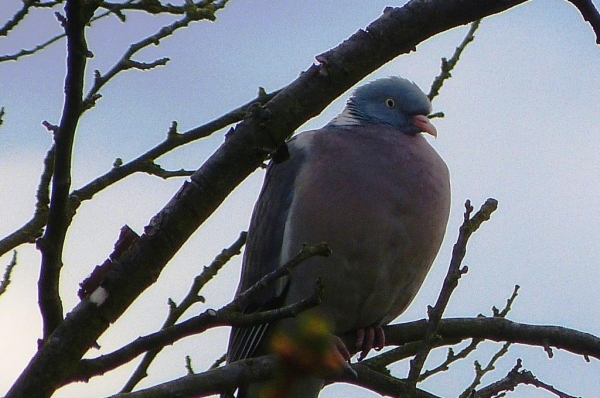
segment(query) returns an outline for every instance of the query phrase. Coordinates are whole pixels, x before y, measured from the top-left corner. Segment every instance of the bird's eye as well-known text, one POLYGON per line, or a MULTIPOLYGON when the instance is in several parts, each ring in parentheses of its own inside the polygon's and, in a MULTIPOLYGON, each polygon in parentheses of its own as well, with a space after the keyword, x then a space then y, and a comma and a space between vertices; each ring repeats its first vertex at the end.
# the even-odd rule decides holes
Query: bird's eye
POLYGON ((389 108, 395 108, 396 104, 395 100, 391 98, 387 98, 385 102, 386 106, 389 108))

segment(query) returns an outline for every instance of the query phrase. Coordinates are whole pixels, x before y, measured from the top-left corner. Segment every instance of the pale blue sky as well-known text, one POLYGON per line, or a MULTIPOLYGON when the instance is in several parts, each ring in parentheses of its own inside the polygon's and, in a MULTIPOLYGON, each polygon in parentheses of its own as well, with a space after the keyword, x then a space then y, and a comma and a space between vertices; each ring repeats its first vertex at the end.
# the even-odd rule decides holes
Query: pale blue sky
MULTIPOLYGON (((598 122, 600 115, 600 52, 591 29, 567 1, 537 0, 485 20, 433 108, 445 112, 447 118, 435 121, 440 137, 432 142, 451 169, 454 203, 447 238, 436 263, 417 299, 400 320, 419 319, 436 299, 449 259, 467 197, 478 207, 488 196, 499 199, 499 210, 470 243, 466 263, 470 268, 451 301, 446 316, 474 316, 504 304, 516 283, 523 286, 510 318, 516 321, 569 326, 600 335, 600 312, 598 304, 600 214, 599 210, 600 170, 598 122)), ((181 131, 198 126, 254 98, 260 85, 270 92, 287 84, 314 61, 314 56, 334 46, 379 16, 385 6, 403 4, 391 1, 231 1, 213 23, 199 23, 135 57, 146 62, 165 55, 172 59, 167 67, 144 73, 130 70, 101 90, 103 97, 80 123, 74 161, 74 189, 110 168, 116 156, 127 161, 162 140, 172 120, 178 121, 181 131)), ((40 122, 59 123, 64 73, 64 41, 17 63, 0 63, 0 105, 7 109, 0 132, 0 234, 4 236, 30 218, 41 162, 52 139, 40 122)), ((107 257, 123 223, 139 231, 176 191, 182 180, 163 181, 143 174, 128 179, 81 206, 68 237, 62 288, 66 310, 77 304, 77 284, 107 257)), ((151 288, 101 340, 102 354, 160 326, 166 314, 166 298, 180 299, 196 273, 246 228, 263 176, 259 170, 237 190, 166 268, 160 282, 151 288)), ((33 247, 22 247, 9 292, 0 298, 0 353, 0 395, 5 391, 33 354, 40 331, 36 292, 39 256, 33 247)), ((555 358, 549 361, 542 349, 513 347, 493 377, 501 378, 520 356, 536 376, 574 395, 595 396, 600 388, 597 360, 587 365, 582 358, 555 350, 555 358)), ((94 58, 89 61, 89 71, 109 69, 130 43, 158 30, 165 19, 136 14, 125 25, 112 16, 94 25, 87 35, 94 58)), ((398 74, 415 81, 426 91, 439 70, 440 57, 449 57, 466 32, 466 26, 438 36, 418 46, 417 52, 398 58, 365 79, 398 74)), ((191 355, 196 370, 204 369, 225 350, 227 330, 223 328, 168 348, 151 369, 144 386, 184 375, 184 355, 191 355)), ((0 55, 33 46, 61 29, 51 12, 36 11, 7 38, 0 38, 0 55)), ((169 168, 197 168, 224 139, 221 133, 165 157, 160 163, 169 168)), ((239 259, 231 263, 204 293, 208 302, 191 313, 226 304, 235 291, 239 269, 239 259)), ((493 345, 459 366, 461 370, 424 386, 436 394, 455 395, 472 380, 472 360, 488 361, 493 345)), ((131 370, 132 365, 105 378, 62 390, 57 397, 94 397, 114 393, 131 370)), ((321 127, 342 109, 347 93, 301 129, 321 127)), ((335 386, 325 391, 323 397, 374 396, 349 386, 335 386)), ((10 15, 20 2, 4 0, 0 4, 0 16, 10 15)), ((521 388, 511 396, 548 397, 532 388, 521 388)), ((0 265, 10 262, 6 255, 0 265)))

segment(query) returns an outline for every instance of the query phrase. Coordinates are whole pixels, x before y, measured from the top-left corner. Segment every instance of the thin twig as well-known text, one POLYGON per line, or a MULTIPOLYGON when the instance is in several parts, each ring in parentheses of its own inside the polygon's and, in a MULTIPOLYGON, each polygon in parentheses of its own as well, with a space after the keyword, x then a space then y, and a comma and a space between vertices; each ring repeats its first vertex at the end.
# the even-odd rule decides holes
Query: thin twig
POLYGON ((0 62, 15 61, 25 56, 32 55, 46 48, 52 44, 58 41, 66 36, 64 32, 51 38, 40 44, 39 44, 32 48, 28 49, 22 49, 15 53, 7 55, 0 55, 0 62))
MULTIPOLYGON (((62 33, 57 35, 32 48, 28 49, 22 49, 15 53, 7 55, 0 55, 0 63, 8 61, 15 61, 22 57, 32 55, 37 53, 43 50, 52 44, 66 37, 66 33, 62 33)), ((90 25, 94 22, 107 16, 111 14, 111 11, 106 11, 90 19, 90 25)), ((62 3, 60 2, 49 4, 45 7, 51 7, 57 4, 62 3)), ((44 3, 38 3, 34 5, 37 8, 41 7, 44 3)), ((135 0, 129 0, 127 3, 133 2, 135 0)))
POLYGON ((163 4, 158 1, 138 1, 125 4, 121 3, 112 3, 104 0, 100 6, 108 9, 113 12, 134 11, 140 11, 155 15, 159 14, 182 15, 191 12, 202 12, 208 15, 206 19, 213 20, 214 18, 214 11, 224 7, 228 0, 222 0, 218 2, 202 0, 194 2, 189 1, 180 6, 169 3, 163 4))
POLYGON ((47 153, 43 163, 43 169, 38 186, 36 194, 36 202, 34 214, 30 220, 21 227, 0 241, 0 256, 5 254, 10 250, 24 243, 33 243, 37 238, 41 236, 48 217, 49 199, 49 189, 54 167, 54 147, 53 145, 47 153))
POLYGON ((183 338, 202 333, 210 328, 227 325, 231 326, 248 327, 252 325, 271 322, 281 319, 295 316, 307 309, 316 306, 320 300, 321 291, 316 288, 312 295, 303 300, 288 306, 273 310, 249 314, 244 314, 233 312, 226 306, 218 310, 210 309, 194 317, 163 330, 138 338, 134 341, 108 354, 92 359, 82 359, 67 379, 60 384, 64 385, 76 381, 85 381, 92 377, 101 375, 124 364, 129 362, 138 356, 148 351, 170 345, 183 338))
POLYGON ((515 284, 513 292, 511 296, 507 301, 506 305, 505 306, 501 311, 496 308, 495 305, 492 309, 493 315, 495 317, 500 317, 505 318, 508 313, 511 309, 514 302, 518 295, 518 290, 519 292, 520 286, 515 284))
POLYGON ((6 22, 4 26, 0 27, 0 37, 7 36, 9 32, 23 20, 28 13, 30 9, 34 4, 37 0, 24 0, 21 9, 16 12, 11 19, 6 22))
MULTIPOLYGON (((326 244, 322 243, 312 246, 303 246, 301 251, 283 266, 268 274, 243 293, 238 296, 231 302, 218 310, 210 309, 197 316, 173 326, 168 327, 146 336, 141 337, 119 349, 113 352, 94 359, 85 359, 80 361, 77 367, 69 378, 64 384, 75 381, 87 380, 91 377, 103 374, 108 371, 126 363, 147 351, 158 349, 188 336, 201 333, 212 327, 227 325, 242 327, 249 327, 257 324, 268 323, 284 318, 295 316, 306 309, 314 307, 320 302, 321 294, 321 288, 318 283, 314 293, 305 299, 291 305, 273 310, 244 314, 238 311, 245 301, 284 275, 288 274, 290 270, 313 256, 329 256, 330 250, 326 244)), ((199 284, 206 278, 201 276, 199 284)), ((195 301, 190 295, 189 301, 195 301)))
POLYGON ((223 353, 219 358, 217 358, 209 368, 210 369, 208 370, 217 368, 226 362, 227 358, 227 353, 223 353))
POLYGON ((463 40, 459 45, 450 59, 442 58, 440 74, 436 77, 432 83, 428 97, 432 101, 437 96, 445 81, 451 78, 451 71, 453 70, 467 46, 474 40, 474 34, 478 28, 482 20, 477 20, 472 23, 470 28, 463 40))
MULTIPOLYGON (((199 294, 200 291, 232 257, 240 253, 241 247, 245 244, 247 233, 243 231, 236 241, 229 247, 223 250, 214 260, 209 266, 205 266, 203 272, 194 278, 194 281, 188 292, 179 305, 177 305, 172 301, 170 301, 170 311, 161 329, 163 330, 174 325, 179 318, 194 304, 204 300, 199 294)), ((141 361, 120 392, 130 392, 142 379, 146 377, 149 366, 160 352, 162 347, 148 351, 141 361)))
MULTIPOLYGON (((260 95, 255 99, 223 115, 212 121, 183 133, 176 132, 176 122, 170 127, 165 140, 137 158, 124 164, 119 158, 111 170, 80 188, 72 192, 69 198, 70 206, 70 213, 72 217, 81 203, 86 200, 92 199, 97 193, 131 175, 138 172, 143 172, 149 162, 151 163, 156 159, 171 151, 194 141, 207 137, 220 130, 243 119, 246 115, 251 106, 262 105, 272 99, 280 90, 266 95, 260 95)), ((8 236, 0 240, 0 256, 22 244, 32 242, 42 234, 42 228, 46 225, 48 203, 41 202, 38 196, 38 202, 35 213, 31 220, 8 236)), ((45 186, 48 193, 48 184, 44 185, 52 175, 54 148, 49 151, 44 163, 45 167, 39 187, 45 186)))
POLYGON ((297 266, 308 259, 315 256, 321 256, 326 257, 331 255, 331 250, 325 241, 311 246, 304 245, 298 254, 297 254, 290 260, 287 263, 264 276, 253 285, 245 291, 240 293, 232 302, 225 307, 230 310, 239 311, 246 306, 246 303, 259 292, 263 290, 274 281, 280 279, 281 277, 289 275, 290 271, 297 266))
POLYGON ((471 218, 471 214, 473 210, 469 200, 465 203, 466 210, 464 216, 464 221, 459 231, 459 236, 457 242, 454 246, 449 268, 435 306, 429 308, 428 315, 429 318, 427 330, 422 341, 422 347, 411 362, 408 380, 415 386, 417 382, 426 359, 432 347, 435 336, 435 332, 445 309, 454 290, 458 286, 458 281, 462 275, 468 271, 466 267, 461 268, 462 261, 466 254, 466 248, 469 238, 480 226, 484 221, 489 220, 490 216, 496 210, 498 202, 494 199, 488 199, 482 206, 480 210, 471 218))
POLYGON ((460 394, 459 398, 470 398, 473 394, 477 386, 481 383, 481 379, 488 373, 495 370, 495 365, 497 361, 507 353, 511 343, 507 342, 494 354, 486 366, 483 369, 477 360, 474 363, 475 371, 475 375, 474 379, 470 385, 460 394))
POLYGON ((188 177, 192 175, 196 170, 187 170, 183 169, 175 170, 164 170, 161 166, 154 162, 148 162, 142 166, 139 171, 142 172, 159 177, 163 179, 167 179, 175 177, 188 177))
POLYGON ((539 380, 529 371, 525 369, 521 370, 522 363, 521 359, 518 359, 516 364, 505 377, 477 391, 473 391, 469 398, 489 398, 501 396, 502 392, 512 391, 520 384, 532 385, 538 388, 541 388, 550 392, 560 398, 576 398, 576 397, 563 392, 550 385, 539 380))
POLYGON ((18 252, 14 251, 13 256, 9 264, 6 266, 5 271, 3 275, 2 280, 0 280, 0 296, 4 293, 6 292, 8 286, 11 282, 11 275, 13 270, 17 263, 17 253, 18 252))
MULTIPOLYGON (((119 73, 129 69, 148 70, 160 66, 166 65, 170 58, 161 58, 149 63, 145 63, 132 60, 132 56, 143 49, 153 45, 158 45, 160 41, 172 35, 178 30, 186 27, 192 22, 204 20, 214 20, 216 11, 225 7, 227 0, 216 3, 210 2, 211 3, 200 2, 192 4, 187 4, 181 7, 184 15, 181 19, 161 28, 155 33, 137 42, 130 45, 128 49, 117 63, 107 72, 103 75, 98 71, 95 72, 94 84, 89 91, 84 102, 91 100, 107 82, 119 73)), ((128 4, 121 7, 117 5, 110 5, 111 12, 127 9, 128 4)), ((140 2, 133 5, 147 7, 148 2, 140 2)), ((159 2, 157 6, 162 7, 159 2)), ((174 15, 175 12, 168 12, 174 15)))
POLYGON ((190 356, 186 354, 185 359, 185 367, 188 375, 192 375, 196 373, 195 372, 192 365, 192 361, 190 356))
POLYGON ((472 339, 469 345, 468 345, 459 351, 456 355, 452 347, 448 348, 447 358, 441 364, 434 368, 426 371, 422 373, 419 377, 419 383, 430 377, 441 372, 449 370, 450 365, 458 360, 467 358, 471 353, 475 351, 478 346, 484 339, 472 339))

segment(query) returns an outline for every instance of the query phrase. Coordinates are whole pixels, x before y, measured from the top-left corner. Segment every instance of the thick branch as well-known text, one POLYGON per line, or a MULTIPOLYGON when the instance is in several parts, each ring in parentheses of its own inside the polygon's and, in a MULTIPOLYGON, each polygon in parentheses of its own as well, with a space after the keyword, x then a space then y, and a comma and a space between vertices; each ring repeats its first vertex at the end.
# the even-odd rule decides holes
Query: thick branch
MULTIPOLYGON (((189 398, 214 394, 230 390, 239 385, 246 385, 253 382, 271 379, 281 365, 274 356, 265 356, 233 362, 224 367, 213 369, 203 373, 188 376, 131 393, 125 393, 113 395, 109 398, 155 398, 169 396, 175 396, 181 398, 189 398)), ((436 398, 438 397, 419 389, 412 389, 403 381, 386 376, 358 363, 352 367, 357 371, 359 380, 366 380, 370 388, 383 395, 396 396, 400 393, 411 393, 410 397, 421 398, 436 398)), ((349 377, 340 381, 356 384, 356 379, 349 377)))
MULTIPOLYGON (((441 338, 455 344, 458 339, 476 338, 497 341, 506 341, 543 347, 547 343, 577 354, 594 356, 600 360, 600 338, 565 327, 529 325, 512 322, 502 318, 456 318, 441 320, 437 332, 441 338)), ((238 361, 221 368, 196 375, 185 377, 144 390, 128 394, 116 394, 113 398, 140 398, 165 396, 165 391, 181 394, 176 396, 188 397, 201 395, 215 394, 249 382, 270 379, 275 373, 277 364, 274 357, 267 356, 238 361)), ((404 381, 393 378, 376 371, 370 365, 370 359, 362 363, 351 365, 358 374, 358 379, 343 377, 337 380, 369 387, 379 393, 393 396, 402 391, 409 392, 417 397, 433 397, 433 395, 418 389, 413 389, 404 381)), ((399 345, 421 341, 427 328, 427 320, 393 325, 385 327, 386 338, 392 345, 399 345)), ((476 396, 490 396, 482 393, 496 390, 499 386, 495 385, 480 390, 476 396)))
MULTIPOLYGON (((532 325, 514 322, 503 318, 479 318, 451 318, 441 320, 435 333, 442 339, 449 339, 452 344, 456 344, 456 339, 483 339, 495 341, 529 345, 544 348, 551 346, 568 351, 572 353, 586 357, 593 357, 600 360, 600 338, 588 333, 560 326, 544 325, 532 325)), ((426 319, 384 327, 388 345, 400 345, 421 340, 425 333, 427 325, 426 319)), ((354 336, 348 336, 349 341, 354 336)))
POLYGON ((190 375, 145 389, 130 393, 122 393, 111 396, 110 398, 150 398, 167 397, 190 398, 201 396, 206 396, 228 390, 235 386, 257 381, 267 380, 272 376, 280 365, 274 356, 264 356, 266 357, 252 358, 230 364, 228 366, 214 369, 200 374, 190 375))
POLYGON ((592 28, 596 36, 596 43, 600 45, 600 14, 597 8, 593 4, 592 0, 569 0, 580 12, 584 19, 584 20, 588 22, 592 28))
POLYGON ((382 373, 360 363, 352 365, 352 369, 357 372, 357 377, 346 376, 340 381, 364 387, 383 396, 420 398, 439 398, 439 397, 414 387, 405 381, 382 373))
POLYGON ((109 295, 100 307, 86 299, 71 311, 65 320, 37 353, 8 393, 7 397, 49 396, 68 376, 74 365, 108 327, 110 323, 115 321, 144 290, 155 282, 166 264, 190 236, 214 211, 234 188, 252 172, 304 122, 319 113, 332 101, 372 71, 401 54, 411 51, 420 42, 438 33, 508 9, 526 0, 453 0, 413 1, 401 8, 387 9, 383 16, 336 48, 319 56, 321 64, 312 66, 295 81, 263 107, 258 109, 227 135, 226 141, 191 178, 159 214, 155 216, 138 242, 116 262, 115 272, 108 275, 104 285, 109 295))

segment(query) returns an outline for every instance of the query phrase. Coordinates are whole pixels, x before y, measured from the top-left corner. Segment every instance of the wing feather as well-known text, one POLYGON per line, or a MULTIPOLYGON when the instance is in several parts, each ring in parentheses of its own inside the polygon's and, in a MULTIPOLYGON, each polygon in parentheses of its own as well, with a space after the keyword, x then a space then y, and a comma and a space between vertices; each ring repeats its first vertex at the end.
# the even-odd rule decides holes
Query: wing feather
MULTIPOLYGON (((252 216, 243 260, 241 277, 237 292, 238 295, 251 287, 264 276, 279 267, 285 227, 294 197, 294 186, 305 159, 305 153, 301 146, 296 144, 298 139, 294 138, 288 142, 290 153, 290 158, 282 163, 271 162, 268 167, 264 183, 252 216)), ((262 341, 264 336, 268 329, 268 323, 248 328, 233 328, 230 337, 227 362, 231 362, 254 356, 262 341)), ((286 292, 280 285, 273 283, 253 298, 243 311, 249 313, 281 307, 286 292)))

